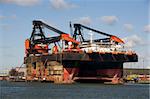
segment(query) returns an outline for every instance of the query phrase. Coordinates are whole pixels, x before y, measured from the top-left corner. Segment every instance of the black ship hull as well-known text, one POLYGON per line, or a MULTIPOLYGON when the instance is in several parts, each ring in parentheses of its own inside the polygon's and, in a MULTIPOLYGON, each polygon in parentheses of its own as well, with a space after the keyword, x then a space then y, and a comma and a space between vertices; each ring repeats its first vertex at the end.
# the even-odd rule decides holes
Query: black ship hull
MULTIPOLYGON (((47 68, 46 63, 48 62, 55 61, 61 64, 63 67, 62 73, 63 77, 63 81, 73 80, 74 81, 112 81, 112 80, 117 78, 118 79, 122 78, 123 74, 123 63, 126 62, 137 62, 138 60, 137 55, 135 54, 115 53, 116 54, 110 53, 85 53, 69 52, 66 52, 58 54, 43 55, 37 56, 33 56, 25 57, 25 59, 24 61, 27 66, 27 69, 29 66, 28 67, 29 63, 31 66, 29 69, 32 73, 33 72, 31 68, 33 68, 37 70, 35 65, 35 63, 41 63, 45 69, 47 68)), ((31 74, 30 72, 29 74, 31 74)))

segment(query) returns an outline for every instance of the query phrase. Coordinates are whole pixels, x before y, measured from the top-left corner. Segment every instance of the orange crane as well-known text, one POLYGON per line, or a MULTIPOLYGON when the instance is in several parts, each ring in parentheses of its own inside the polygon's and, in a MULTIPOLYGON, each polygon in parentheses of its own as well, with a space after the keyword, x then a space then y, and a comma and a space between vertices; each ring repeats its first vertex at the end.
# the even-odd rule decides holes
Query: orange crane
POLYGON ((64 40, 66 42, 71 42, 75 45, 77 45, 80 43, 71 37, 70 36, 70 35, 55 28, 41 21, 35 20, 33 22, 33 29, 30 39, 26 39, 25 44, 25 50, 26 56, 29 56, 31 54, 48 54, 48 50, 51 50, 48 48, 49 44, 54 43, 55 45, 55 49, 56 47, 56 42, 57 44, 60 40, 64 40), (47 37, 44 35, 43 28, 46 28, 59 34, 59 36, 49 37, 47 37))
POLYGON ((76 41, 77 37, 81 36, 80 37, 80 42, 84 42, 87 40, 85 40, 81 31, 82 29, 86 29, 94 32, 99 34, 107 36, 109 38, 100 39, 94 40, 99 42, 100 40, 105 41, 110 41, 111 40, 117 43, 121 43, 124 44, 124 41, 118 37, 117 36, 102 32, 89 27, 85 26, 81 24, 74 24, 74 29, 75 27, 73 37, 76 41))

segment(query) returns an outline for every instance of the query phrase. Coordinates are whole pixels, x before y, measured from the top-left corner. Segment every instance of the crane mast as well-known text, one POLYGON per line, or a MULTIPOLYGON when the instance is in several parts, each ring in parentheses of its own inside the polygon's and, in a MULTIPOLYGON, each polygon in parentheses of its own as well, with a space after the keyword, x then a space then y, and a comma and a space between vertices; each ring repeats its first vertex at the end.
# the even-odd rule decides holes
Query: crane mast
MULTIPOLYGON (((86 41, 85 40, 81 31, 81 29, 86 29, 94 32, 99 34, 107 36, 108 38, 107 37, 106 40, 109 39, 115 41, 117 43, 124 43, 123 40, 122 40, 119 38, 117 36, 106 33, 99 31, 89 27, 85 26, 81 24, 74 24, 74 29, 75 27, 73 38, 75 38, 76 41, 77 37, 77 36, 81 36, 82 38, 82 42, 86 41)), ((101 39, 101 40, 105 40, 106 39, 101 39)), ((97 39, 97 41, 98 41, 98 40, 97 39)))
POLYGON ((100 31, 89 27, 81 24, 74 24, 74 32, 73 37, 75 40, 79 40, 81 42, 79 46, 80 46, 81 50, 86 51, 84 52, 88 52, 89 50, 93 52, 115 52, 116 50, 123 51, 123 47, 124 41, 118 37, 114 35, 113 35, 103 32, 100 31), (100 34, 106 36, 106 38, 97 39, 93 39, 92 36, 94 34, 89 34, 91 35, 90 40, 85 39, 83 35, 83 31, 82 30, 84 29, 88 30, 94 33, 100 34))
POLYGON ((43 22, 38 20, 34 20, 33 23, 33 30, 30 38, 25 41, 25 49, 26 47, 25 51, 27 56, 29 56, 31 54, 35 55, 36 54, 48 54, 48 51, 52 49, 49 49, 48 46, 53 43, 56 47, 56 44, 60 46, 59 42, 62 40, 66 42, 71 42, 75 45, 77 45, 80 43, 71 37, 70 36, 70 35, 66 33, 61 31, 61 30, 55 28, 43 22), (45 35, 43 31, 43 28, 46 28, 50 30, 55 32, 55 33, 59 34, 59 36, 47 37, 45 35))

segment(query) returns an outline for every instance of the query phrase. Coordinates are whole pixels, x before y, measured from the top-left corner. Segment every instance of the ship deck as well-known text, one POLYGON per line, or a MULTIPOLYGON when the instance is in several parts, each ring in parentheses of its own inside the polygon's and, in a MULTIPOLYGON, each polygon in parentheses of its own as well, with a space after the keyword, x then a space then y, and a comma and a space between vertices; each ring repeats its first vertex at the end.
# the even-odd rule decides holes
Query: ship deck
POLYGON ((44 62, 45 60, 50 61, 61 61, 59 62, 64 61, 86 61, 91 62, 89 61, 94 62, 123 62, 121 63, 126 62, 136 62, 138 61, 138 57, 137 54, 133 54, 117 53, 99 53, 95 52, 91 53, 87 53, 81 52, 83 53, 75 52, 62 52, 64 53, 52 54, 45 55, 33 56, 25 57, 24 60, 25 65, 26 63, 30 63, 39 61, 43 61, 44 62))

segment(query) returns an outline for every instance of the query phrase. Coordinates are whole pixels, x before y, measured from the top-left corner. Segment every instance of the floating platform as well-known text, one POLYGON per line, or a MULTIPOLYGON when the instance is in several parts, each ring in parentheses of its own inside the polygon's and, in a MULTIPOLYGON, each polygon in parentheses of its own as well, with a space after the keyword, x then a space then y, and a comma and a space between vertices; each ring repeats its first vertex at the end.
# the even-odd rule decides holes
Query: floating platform
POLYGON ((138 60, 137 56, 136 54, 116 53, 94 53, 96 52, 91 53, 87 53, 81 52, 83 53, 75 52, 64 52, 62 53, 45 55, 24 57, 24 64, 25 62, 27 68, 27 72, 28 78, 33 79, 37 78, 39 80, 41 79, 46 80, 53 81, 57 83, 64 82, 69 83, 67 82, 72 82, 76 81, 81 82, 89 82, 93 81, 98 82, 104 81, 102 82, 109 81, 113 81, 114 77, 115 77, 119 80, 123 75, 123 63, 126 62, 137 62, 138 60))

